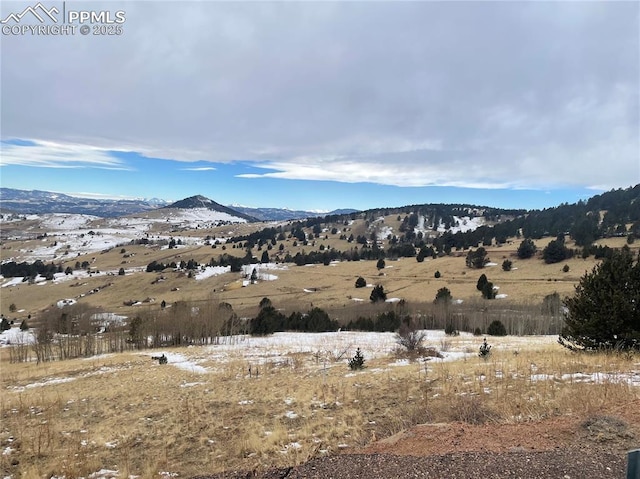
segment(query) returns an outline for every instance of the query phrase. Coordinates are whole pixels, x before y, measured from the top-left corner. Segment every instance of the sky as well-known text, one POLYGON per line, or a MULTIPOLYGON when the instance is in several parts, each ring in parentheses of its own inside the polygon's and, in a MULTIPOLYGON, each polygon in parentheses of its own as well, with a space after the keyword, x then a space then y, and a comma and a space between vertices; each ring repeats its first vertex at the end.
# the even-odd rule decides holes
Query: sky
POLYGON ((614 188, 624 188, 640 183, 640 3, 635 1, 393 2, 389 1, 327 2, 293 1, 180 2, 158 1, 112 2, 1 2, 0 71, 0 186, 44 190, 91 197, 181 199, 198 193, 224 204, 328 211, 338 208, 366 208, 426 203, 464 203, 511 208, 544 208, 574 202, 614 188), (95 15, 82 24, 77 19, 82 12, 95 15))

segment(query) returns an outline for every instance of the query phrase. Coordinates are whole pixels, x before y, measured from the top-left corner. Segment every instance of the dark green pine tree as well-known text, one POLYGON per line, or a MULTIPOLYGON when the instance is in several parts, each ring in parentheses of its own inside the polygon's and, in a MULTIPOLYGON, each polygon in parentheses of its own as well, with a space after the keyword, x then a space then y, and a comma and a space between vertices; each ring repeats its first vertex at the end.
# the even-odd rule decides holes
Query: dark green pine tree
POLYGON ((376 285, 373 289, 370 295, 370 298, 371 302, 386 301, 387 297, 385 290, 384 292, 384 287, 381 285, 376 285))
POLYGON ((357 350, 355 356, 349 360, 349 366, 351 370, 360 370, 364 368, 364 361, 365 363, 364 357, 361 352, 360 348, 357 348, 357 350))
POLYGON ((613 252, 610 258, 606 258, 590 272, 585 274, 576 287, 575 296, 565 299, 566 312, 565 317, 565 325, 559 339, 560 344, 572 350, 598 350, 615 348, 628 350, 632 349, 640 350, 640 256, 636 257, 635 261, 627 246, 613 252))
POLYGON ((519 259, 526 259, 530 258, 535 254, 537 249, 534 243, 530 238, 525 238, 521 243, 517 250, 517 255, 519 259))
POLYGON ((482 291, 484 287, 488 281, 486 274, 483 273, 479 278, 476 286, 477 290, 482 291))

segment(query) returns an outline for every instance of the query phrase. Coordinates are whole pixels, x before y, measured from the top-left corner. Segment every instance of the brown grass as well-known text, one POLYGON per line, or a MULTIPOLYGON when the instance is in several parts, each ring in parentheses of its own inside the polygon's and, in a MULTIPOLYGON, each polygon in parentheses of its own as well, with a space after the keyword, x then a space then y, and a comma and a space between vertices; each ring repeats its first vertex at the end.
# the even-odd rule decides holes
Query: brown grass
MULTIPOLYGON (((576 258, 560 263, 548 265, 539 259, 519 260, 515 257, 516 244, 506 246, 489 248, 489 258, 499 265, 475 271, 466 267, 464 253, 418 263, 414 258, 404 258, 397 261, 387 261, 387 268, 378 272, 373 261, 345 262, 330 266, 319 265, 298 267, 291 265, 288 270, 272 272, 278 276, 277 281, 263 281, 246 288, 237 288, 239 276, 236 272, 199 281, 188 278, 184 273, 167 271, 160 273, 139 272, 125 275, 100 276, 57 284, 37 285, 22 284, 2 289, 1 313, 21 321, 30 314, 35 317, 40 311, 65 298, 76 298, 89 305, 124 315, 134 315, 138 309, 123 304, 130 300, 146 301, 147 306, 158 308, 161 301, 169 303, 184 300, 210 300, 214 293, 217 300, 228 302, 241 314, 250 314, 264 296, 279 304, 286 303, 295 304, 298 310, 312 305, 331 309, 351 307, 358 298, 368 303, 370 288, 355 289, 355 279, 361 275, 371 284, 382 284, 390 297, 400 297, 411 303, 432 301, 438 289, 445 287, 450 289, 454 298, 467 301, 481 297, 475 285, 482 272, 511 300, 522 302, 540 302, 544 296, 556 292, 563 296, 573 294, 575 286, 584 273, 591 270, 597 262, 593 257, 586 259, 576 258), (504 258, 512 258, 514 270, 505 273, 500 266, 504 258), (15 304, 20 313, 9 312, 10 304, 15 304), (561 272, 565 263, 569 266, 569 273, 561 272), (435 271, 440 271, 442 278, 434 279, 435 271), (165 281, 153 283, 162 274, 165 281), (303 290, 312 288, 312 294, 303 290), (100 292, 91 294, 98 287, 100 292)), ((216 250, 204 246, 174 250, 155 250, 140 246, 126 246, 126 254, 135 253, 133 257, 124 260, 119 248, 86 257, 74 258, 63 266, 72 265, 77 261, 93 261, 92 270, 116 271, 120 268, 144 267, 152 261, 170 262, 193 258, 202 264, 223 253, 219 246, 216 250), (131 261, 122 266, 122 261, 131 261)), ((238 255, 244 254, 244 250, 228 248, 226 253, 238 255)), ((295 250, 310 251, 318 247, 299 247, 295 250)), ((348 244, 338 240, 340 249, 348 244)), ((9 255, 3 249, 3 258, 9 255)))
MULTIPOLYGON (((518 354, 500 345, 514 338, 496 339, 492 356, 486 361, 476 357, 449 363, 415 363, 401 367, 390 367, 393 357, 367 361, 365 371, 351 374, 344 361, 324 363, 310 353, 285 356, 278 362, 263 365, 249 377, 247 361, 237 358, 224 363, 212 359, 202 363, 213 372, 196 375, 170 365, 161 366, 144 354, 123 354, 37 365, 32 363, 14 364, 2 363, 2 381, 0 446, 15 450, 0 457, 1 473, 30 478, 53 474, 81 478, 104 467, 149 478, 163 471, 178 472, 181 477, 225 470, 297 464, 317 455, 329 454, 367 444, 372 437, 384 438, 418 423, 460 421, 476 424, 486 422, 517 423, 558 416, 599 416, 639 397, 638 388, 609 380, 599 384, 584 383, 561 375, 577 373, 638 371, 637 358, 612 355, 575 355, 556 346, 528 344, 523 338, 517 347, 518 354), (70 382, 54 384, 48 380, 74 377, 70 382), (554 379, 537 380, 540 374, 552 375, 554 379)), ((475 350, 475 344, 467 338, 450 338, 452 348, 475 350)), ((179 351, 188 356, 194 348, 179 351)))

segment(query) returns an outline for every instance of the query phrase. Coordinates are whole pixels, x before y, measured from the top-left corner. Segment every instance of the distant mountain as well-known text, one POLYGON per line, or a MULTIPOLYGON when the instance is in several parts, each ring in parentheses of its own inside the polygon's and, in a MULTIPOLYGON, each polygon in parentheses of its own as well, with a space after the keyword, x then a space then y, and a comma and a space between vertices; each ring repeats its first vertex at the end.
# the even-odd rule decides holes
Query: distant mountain
POLYGON ((228 214, 231 216, 241 218, 251 222, 259 221, 259 219, 239 211, 229 208, 201 195, 197 195, 183 199, 163 207, 165 209, 191 209, 202 208, 228 214))
POLYGON ((131 200, 124 200, 96 199, 75 197, 64 194, 38 190, 23 190, 8 188, 0 188, 0 210, 5 213, 30 214, 63 213, 85 214, 107 218, 111 218, 147 212, 162 208, 174 208, 181 209, 204 208, 221 212, 250 221, 284 221, 294 219, 304 219, 326 215, 347 214, 358 211, 351 209, 342 209, 326 213, 298 210, 271 208, 251 208, 233 205, 225 206, 201 195, 192 196, 171 204, 165 200, 156 198, 131 200))
POLYGON ((352 209, 341 209, 332 211, 327 213, 323 213, 301 210, 297 210, 273 208, 253 208, 234 205, 230 206, 237 211, 238 211, 256 218, 262 221, 282 221, 311 218, 328 215, 335 215, 348 214, 358 212, 358 210, 352 209))
POLYGON ((37 190, 22 190, 7 188, 0 188, 0 207, 3 212, 22 214, 69 213, 92 215, 102 217, 117 217, 149 211, 165 205, 167 201, 156 199, 124 200, 96 199, 75 197, 63 194, 37 190))

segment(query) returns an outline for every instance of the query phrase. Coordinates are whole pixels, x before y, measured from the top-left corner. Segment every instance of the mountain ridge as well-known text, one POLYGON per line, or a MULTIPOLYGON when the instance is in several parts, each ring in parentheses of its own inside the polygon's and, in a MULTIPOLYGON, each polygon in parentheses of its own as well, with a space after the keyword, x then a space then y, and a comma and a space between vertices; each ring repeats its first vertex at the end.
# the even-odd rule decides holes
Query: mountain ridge
POLYGON ((184 207, 188 208, 203 207, 207 208, 207 204, 215 204, 218 211, 226 212, 249 221, 283 221, 301 219, 322 216, 326 214, 346 214, 359 211, 352 209, 340 209, 326 213, 280 208, 260 207, 256 208, 232 205, 224 206, 202 195, 196 195, 171 203, 165 200, 156 198, 150 198, 128 200, 112 199, 96 199, 73 196, 62 193, 58 193, 41 190, 25 190, 1 187, 0 192, 0 210, 5 213, 24 214, 66 213, 87 214, 106 218, 110 218, 152 211, 157 209, 172 207, 177 208, 184 207))
POLYGON ((175 202, 162 208, 163 209, 190 209, 203 208, 228 214, 232 216, 244 219, 250 222, 260 221, 256 218, 220 204, 202 195, 195 195, 175 202))

